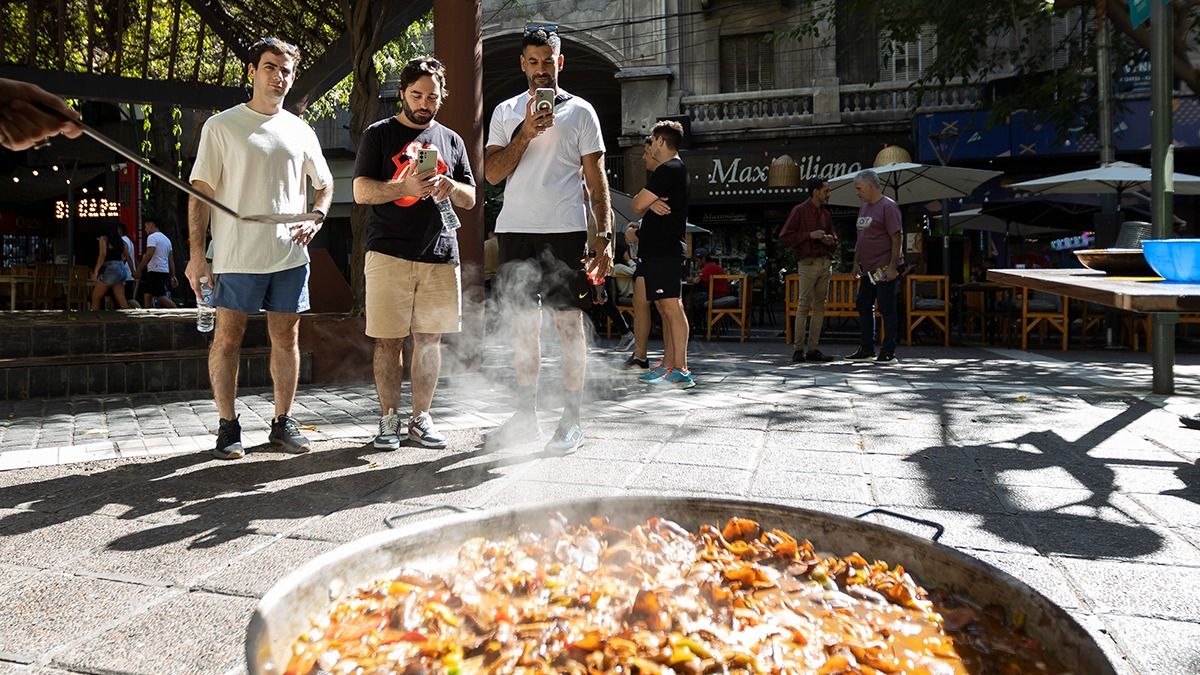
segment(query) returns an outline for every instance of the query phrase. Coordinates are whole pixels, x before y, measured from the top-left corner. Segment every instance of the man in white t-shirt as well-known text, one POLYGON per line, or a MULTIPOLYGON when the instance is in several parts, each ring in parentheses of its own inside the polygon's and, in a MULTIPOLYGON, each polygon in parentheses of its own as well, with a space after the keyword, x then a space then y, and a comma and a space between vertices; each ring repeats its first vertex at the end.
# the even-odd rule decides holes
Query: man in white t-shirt
MULTIPOLYGON (((290 453, 308 452, 310 445, 290 412, 299 378, 299 312, 308 310, 308 244, 320 228, 320 221, 273 225, 238 220, 194 198, 189 201, 189 261, 185 273, 197 298, 201 297, 200 278, 216 276, 212 303, 217 309, 215 331, 209 357, 209 374, 220 419, 214 456, 227 460, 244 456, 235 404, 239 355, 248 314, 266 310, 271 350, 270 369, 274 386, 275 410, 268 439, 270 443, 290 453), (211 219, 213 246, 212 269, 205 258, 205 242, 211 219)), ((250 101, 214 115, 204 125, 191 177, 192 185, 240 213, 306 213, 307 183, 314 187, 313 212, 326 214, 332 200, 333 180, 314 132, 302 119, 283 109, 284 100, 293 83, 300 52, 295 46, 274 38, 263 38, 251 47, 247 70, 254 89, 250 101)))
POLYGON ((168 293, 177 285, 174 266, 173 246, 169 238, 159 230, 157 218, 148 217, 142 222, 147 235, 145 250, 134 277, 141 281, 141 289, 144 295, 144 305, 150 308, 153 299, 158 307, 172 309, 177 307, 168 293))
POLYGON ((522 40, 521 67, 528 81, 528 90, 499 104, 493 112, 485 156, 485 177, 493 185, 506 181, 504 203, 496 223, 501 265, 495 290, 500 301, 511 308, 518 411, 500 427, 485 435, 486 448, 496 449, 534 440, 540 436, 535 409, 540 353, 540 306, 553 310, 561 347, 565 400, 563 415, 546 450, 570 451, 583 442, 580 412, 587 351, 581 309, 591 308, 593 295, 589 278, 603 281, 611 266, 611 219, 609 191, 604 169, 604 146, 596 113, 590 104, 559 89, 557 77, 565 62, 555 27, 528 27, 522 40), (554 90, 554 106, 538 111, 535 96, 538 89, 554 90), (594 214, 597 232, 590 240, 587 231, 588 209, 594 214))

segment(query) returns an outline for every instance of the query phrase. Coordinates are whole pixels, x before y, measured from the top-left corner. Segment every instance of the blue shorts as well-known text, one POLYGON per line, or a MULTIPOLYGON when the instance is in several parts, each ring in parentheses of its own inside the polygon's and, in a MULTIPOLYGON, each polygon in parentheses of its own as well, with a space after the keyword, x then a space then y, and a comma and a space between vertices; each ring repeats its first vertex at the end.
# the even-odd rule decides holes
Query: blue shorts
POLYGON ((282 313, 297 313, 309 310, 309 298, 308 287, 309 265, 301 266, 273 273, 217 273, 212 305, 247 314, 256 313, 261 310, 282 313))
POLYGON ((122 261, 108 261, 104 263, 98 276, 99 283, 109 286, 121 285, 132 279, 128 266, 122 261))

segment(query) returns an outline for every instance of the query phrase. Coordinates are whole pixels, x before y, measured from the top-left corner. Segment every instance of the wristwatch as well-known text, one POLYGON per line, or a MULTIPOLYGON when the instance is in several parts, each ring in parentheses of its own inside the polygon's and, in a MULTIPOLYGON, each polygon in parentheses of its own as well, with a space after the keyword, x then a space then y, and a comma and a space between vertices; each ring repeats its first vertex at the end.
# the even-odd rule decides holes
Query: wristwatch
POLYGON ((322 223, 326 219, 327 215, 325 211, 321 209, 317 208, 313 208, 312 211, 314 213, 320 214, 320 220, 315 222, 322 223))
POLYGON ((605 231, 603 232, 597 232, 595 236, 601 238, 603 238, 611 242, 613 238, 613 235, 611 231, 605 231))

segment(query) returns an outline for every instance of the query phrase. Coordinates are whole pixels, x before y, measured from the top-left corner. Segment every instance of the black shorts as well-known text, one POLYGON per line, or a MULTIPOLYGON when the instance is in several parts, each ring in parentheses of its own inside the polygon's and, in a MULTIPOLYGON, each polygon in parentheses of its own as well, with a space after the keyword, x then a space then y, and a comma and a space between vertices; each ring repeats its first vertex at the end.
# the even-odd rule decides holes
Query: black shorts
POLYGON ((664 256, 658 257, 642 258, 636 269, 635 277, 644 277, 647 300, 652 301, 681 297, 683 265, 684 261, 683 256, 664 256))
POLYGON ((576 308, 589 311, 592 307, 591 286, 581 261, 585 256, 587 244, 587 232, 549 233, 498 233, 500 267, 497 278, 498 284, 494 286, 503 297, 518 301, 540 302, 542 306, 554 309, 576 308))
POLYGON ((147 271, 143 273, 141 284, 141 292, 156 297, 162 297, 168 294, 170 286, 170 273, 147 271))

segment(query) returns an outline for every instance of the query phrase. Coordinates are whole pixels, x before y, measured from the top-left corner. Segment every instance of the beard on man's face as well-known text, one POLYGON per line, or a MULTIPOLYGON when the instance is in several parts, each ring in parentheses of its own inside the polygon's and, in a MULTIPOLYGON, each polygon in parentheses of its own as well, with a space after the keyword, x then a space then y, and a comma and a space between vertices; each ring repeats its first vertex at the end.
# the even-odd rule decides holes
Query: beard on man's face
POLYGON ((436 110, 414 110, 407 101, 402 99, 402 111, 409 120, 415 124, 422 125, 427 124, 432 121, 436 113, 436 110))
POLYGON ((542 74, 544 75, 528 76, 527 77, 531 89, 544 88, 557 88, 556 83, 556 76, 552 74, 542 74))

